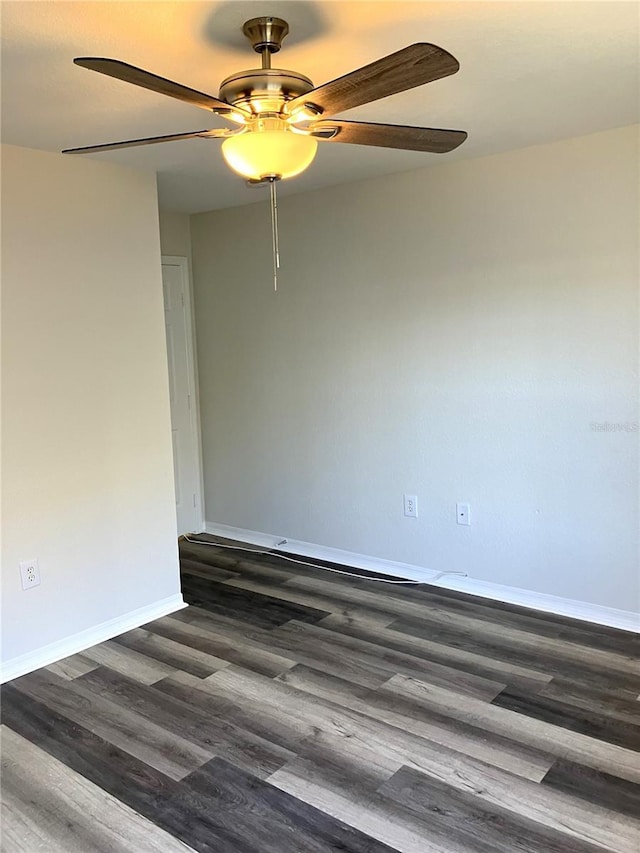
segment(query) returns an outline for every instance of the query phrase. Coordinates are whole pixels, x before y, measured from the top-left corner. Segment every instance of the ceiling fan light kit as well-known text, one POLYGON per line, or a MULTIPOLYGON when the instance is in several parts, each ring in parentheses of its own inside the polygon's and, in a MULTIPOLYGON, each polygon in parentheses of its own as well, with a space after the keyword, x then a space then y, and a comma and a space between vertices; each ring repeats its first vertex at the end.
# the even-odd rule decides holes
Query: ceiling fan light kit
POLYGON ((298 132, 287 122, 277 117, 255 119, 249 131, 231 136, 222 142, 222 151, 224 159, 231 169, 254 183, 272 179, 276 180, 289 178, 299 174, 309 166, 315 157, 317 149, 317 140, 311 135, 298 132))
POLYGON ((274 242, 274 277, 277 267, 277 209, 275 197, 275 181, 296 176, 310 166, 316 154, 318 141, 353 144, 437 153, 453 151, 468 137, 464 131, 338 120, 330 117, 348 110, 454 74, 460 69, 457 60, 444 49, 430 43, 416 43, 315 88, 310 79, 298 72, 271 67, 271 56, 280 51, 282 41, 289 31, 287 22, 278 17, 265 16, 247 20, 242 30, 261 57, 261 68, 238 72, 224 79, 217 98, 115 59, 84 57, 73 60, 77 65, 205 109, 234 124, 235 128, 206 130, 68 149, 64 153, 89 153, 192 138, 223 138, 222 155, 230 168, 253 184, 268 183, 271 189, 272 223, 274 242))

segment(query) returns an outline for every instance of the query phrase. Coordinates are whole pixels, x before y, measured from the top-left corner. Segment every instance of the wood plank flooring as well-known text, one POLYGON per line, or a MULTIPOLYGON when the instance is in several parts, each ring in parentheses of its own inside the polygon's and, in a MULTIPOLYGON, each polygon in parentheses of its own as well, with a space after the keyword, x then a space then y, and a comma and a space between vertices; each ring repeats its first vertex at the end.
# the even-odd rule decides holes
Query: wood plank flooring
POLYGON ((637 635, 481 599, 427 585, 388 585, 364 576, 353 578, 285 561, 276 553, 253 554, 183 541, 181 545, 183 592, 189 607, 5 685, 2 689, 2 853, 92 853, 96 851, 235 853, 556 853, 639 853, 640 839, 640 681, 637 635))

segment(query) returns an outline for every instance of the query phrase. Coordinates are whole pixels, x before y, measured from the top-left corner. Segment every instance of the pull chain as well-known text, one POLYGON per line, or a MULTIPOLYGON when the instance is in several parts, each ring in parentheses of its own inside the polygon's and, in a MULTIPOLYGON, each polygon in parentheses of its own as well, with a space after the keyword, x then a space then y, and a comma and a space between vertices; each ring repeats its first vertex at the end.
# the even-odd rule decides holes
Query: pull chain
POLYGON ((272 231, 273 270, 274 284, 274 292, 277 292, 277 272, 280 266, 279 251, 278 219, 277 208, 276 178, 269 178, 270 190, 271 221, 272 231))

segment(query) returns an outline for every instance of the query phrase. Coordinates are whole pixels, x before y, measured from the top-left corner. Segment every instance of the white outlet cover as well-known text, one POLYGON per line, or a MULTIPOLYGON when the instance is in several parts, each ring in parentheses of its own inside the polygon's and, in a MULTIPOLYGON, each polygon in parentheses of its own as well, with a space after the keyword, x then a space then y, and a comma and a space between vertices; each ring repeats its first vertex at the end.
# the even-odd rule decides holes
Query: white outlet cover
POLYGON ((404 513, 405 517, 409 517, 418 518, 418 500, 417 495, 411 494, 404 494, 403 499, 404 497, 404 513))
POLYGON ((37 559, 22 561, 19 564, 22 587, 23 590, 27 590, 39 585, 41 584, 39 564, 37 559))

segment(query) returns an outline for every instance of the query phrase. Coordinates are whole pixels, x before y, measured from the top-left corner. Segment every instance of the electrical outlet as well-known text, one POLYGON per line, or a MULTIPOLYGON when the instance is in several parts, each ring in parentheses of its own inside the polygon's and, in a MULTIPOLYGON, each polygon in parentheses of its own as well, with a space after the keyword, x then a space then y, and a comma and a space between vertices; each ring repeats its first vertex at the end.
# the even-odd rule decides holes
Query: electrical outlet
POLYGON ((404 516, 409 517, 418 518, 418 500, 416 495, 404 494, 404 516))
POLYGON ((460 525, 470 526, 471 522, 470 515, 470 505, 467 503, 457 503, 456 505, 457 523, 460 525))
POLYGON ((19 563, 22 585, 22 590, 27 590, 39 585, 41 583, 39 566, 37 558, 31 560, 23 561, 19 563))

